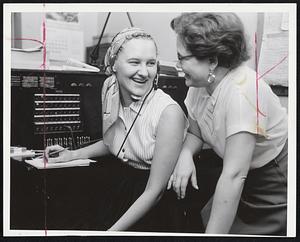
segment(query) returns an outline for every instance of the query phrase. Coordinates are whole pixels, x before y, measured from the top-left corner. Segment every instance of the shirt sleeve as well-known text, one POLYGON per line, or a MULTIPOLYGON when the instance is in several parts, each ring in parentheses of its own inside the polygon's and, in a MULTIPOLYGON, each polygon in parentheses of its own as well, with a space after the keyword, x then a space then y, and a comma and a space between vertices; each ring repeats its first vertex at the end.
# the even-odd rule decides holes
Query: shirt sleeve
POLYGON ((226 116, 225 120, 226 124, 226 138, 234 134, 241 132, 247 132, 258 135, 266 137, 266 121, 267 123, 266 107, 263 89, 259 90, 261 92, 257 95, 254 88, 254 90, 241 90, 237 88, 230 94, 229 100, 226 106, 226 116))

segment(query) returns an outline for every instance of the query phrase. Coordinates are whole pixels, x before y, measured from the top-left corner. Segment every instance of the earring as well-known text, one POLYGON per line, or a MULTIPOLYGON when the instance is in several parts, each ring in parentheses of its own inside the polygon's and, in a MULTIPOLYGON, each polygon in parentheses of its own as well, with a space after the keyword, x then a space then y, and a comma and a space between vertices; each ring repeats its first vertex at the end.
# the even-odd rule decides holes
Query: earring
POLYGON ((216 77, 210 69, 208 76, 207 82, 209 83, 213 83, 214 82, 216 77))

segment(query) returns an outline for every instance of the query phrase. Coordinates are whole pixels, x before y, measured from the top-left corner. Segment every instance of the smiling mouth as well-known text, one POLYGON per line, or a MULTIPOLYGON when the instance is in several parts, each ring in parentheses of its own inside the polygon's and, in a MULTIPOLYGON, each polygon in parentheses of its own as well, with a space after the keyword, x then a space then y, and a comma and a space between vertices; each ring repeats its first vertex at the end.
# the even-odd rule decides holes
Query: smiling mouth
POLYGON ((147 80, 135 79, 131 79, 136 83, 140 84, 144 84, 148 81, 147 80))

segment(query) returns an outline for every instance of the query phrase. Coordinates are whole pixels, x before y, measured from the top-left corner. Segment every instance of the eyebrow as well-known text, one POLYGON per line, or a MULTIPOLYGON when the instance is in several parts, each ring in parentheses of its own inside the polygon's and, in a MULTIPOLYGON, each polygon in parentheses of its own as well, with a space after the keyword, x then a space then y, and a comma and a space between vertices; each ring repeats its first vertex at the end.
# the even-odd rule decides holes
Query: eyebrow
MULTIPOLYGON (((127 59, 128 61, 133 60, 140 60, 138 61, 142 60, 143 60, 143 59, 136 57, 131 57, 127 59)), ((150 59, 145 60, 147 61, 155 61, 158 59, 154 58, 150 58, 150 59)))

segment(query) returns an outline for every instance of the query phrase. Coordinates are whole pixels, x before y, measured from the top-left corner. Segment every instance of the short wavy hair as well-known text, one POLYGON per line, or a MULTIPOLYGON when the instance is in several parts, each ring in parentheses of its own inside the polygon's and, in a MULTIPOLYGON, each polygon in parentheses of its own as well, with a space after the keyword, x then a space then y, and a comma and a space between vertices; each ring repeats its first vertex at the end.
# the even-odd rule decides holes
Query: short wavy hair
POLYGON ((243 24, 237 15, 233 13, 206 13, 196 12, 194 13, 184 13, 175 18, 171 22, 171 28, 178 34, 184 45, 197 59, 201 60, 207 58, 212 58, 217 57, 219 66, 227 67, 232 69, 238 66, 243 62, 250 58, 246 41, 243 24))

